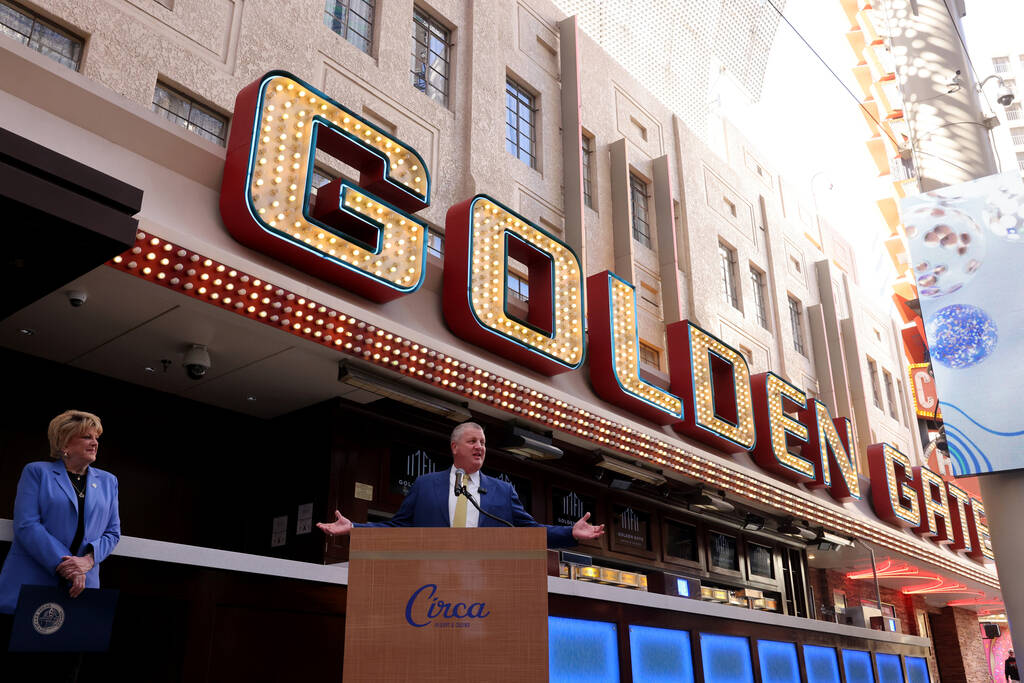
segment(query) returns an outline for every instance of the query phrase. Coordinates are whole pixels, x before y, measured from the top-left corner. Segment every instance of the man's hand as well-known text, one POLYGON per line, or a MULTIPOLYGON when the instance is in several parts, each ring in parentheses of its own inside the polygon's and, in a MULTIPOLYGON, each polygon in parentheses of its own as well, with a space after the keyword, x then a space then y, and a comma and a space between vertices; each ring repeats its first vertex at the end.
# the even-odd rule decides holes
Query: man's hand
POLYGON ((63 578, 68 580, 72 580, 78 575, 82 575, 84 580, 84 575, 94 567, 94 557, 90 554, 82 557, 72 556, 62 556, 62 561, 56 568, 57 574, 63 578))
POLYGON ((596 526, 589 524, 587 520, 591 517, 588 511, 584 516, 573 525, 572 534, 577 541, 590 540, 596 539, 604 535, 605 529, 603 524, 596 526))
POLYGON ((346 535, 349 533, 353 526, 352 522, 341 514, 339 510, 335 510, 336 519, 333 523, 327 524, 318 522, 316 526, 329 536, 346 535))

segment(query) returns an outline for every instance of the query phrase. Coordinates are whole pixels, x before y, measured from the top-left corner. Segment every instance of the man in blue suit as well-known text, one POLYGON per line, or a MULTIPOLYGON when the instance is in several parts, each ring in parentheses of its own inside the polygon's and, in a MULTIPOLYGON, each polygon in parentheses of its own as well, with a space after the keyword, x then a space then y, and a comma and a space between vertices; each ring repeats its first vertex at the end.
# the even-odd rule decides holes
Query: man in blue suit
POLYGON ((454 463, 450 470, 420 475, 394 517, 386 522, 367 524, 354 524, 336 510, 336 520, 331 524, 317 523, 318 527, 328 535, 347 535, 353 526, 390 526, 461 527, 498 526, 502 525, 466 503, 465 496, 455 496, 456 472, 460 469, 466 473, 462 484, 485 512, 518 526, 547 526, 548 547, 569 547, 580 541, 598 538, 604 534, 604 525, 590 525, 588 512, 572 526, 553 526, 539 525, 524 509, 513 487, 507 482, 480 473, 486 454, 486 440, 482 427, 470 421, 456 426, 451 435, 451 450, 454 463))

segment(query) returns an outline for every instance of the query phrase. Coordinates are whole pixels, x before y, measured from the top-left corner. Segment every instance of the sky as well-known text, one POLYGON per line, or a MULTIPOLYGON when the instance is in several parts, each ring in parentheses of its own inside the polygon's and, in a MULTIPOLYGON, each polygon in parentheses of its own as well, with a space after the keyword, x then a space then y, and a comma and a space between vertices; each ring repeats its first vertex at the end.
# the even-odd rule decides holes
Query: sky
POLYGON ((861 289, 881 299, 889 299, 894 274, 882 242, 889 234, 875 203, 888 188, 878 180, 878 172, 864 144, 870 133, 856 100, 842 85, 861 95, 851 70, 857 61, 845 37, 849 25, 838 1, 808 0, 788 0, 783 13, 834 72, 834 76, 786 23, 780 21, 760 101, 751 105, 739 99, 728 107, 728 115, 775 166, 775 171, 817 206, 818 212, 850 242, 856 253, 861 289))
MULTIPOLYGON (((780 20, 760 101, 751 103, 740 96, 722 95, 725 113, 774 166, 775 171, 816 205, 819 213, 851 243, 856 254, 860 289, 880 301, 889 300, 895 274, 883 243, 889 233, 875 202, 892 189, 888 180, 881 180, 864 144, 870 133, 857 104, 861 93, 851 71, 857 60, 845 36, 850 27, 838 0, 787 0, 784 13, 795 29, 780 20), (801 34, 822 59, 818 58, 796 32, 801 34)), ((984 47, 995 43, 1018 47, 1009 54, 1024 54, 1024 2, 1003 0, 968 0, 964 27, 968 49, 980 79, 993 71, 984 47)))

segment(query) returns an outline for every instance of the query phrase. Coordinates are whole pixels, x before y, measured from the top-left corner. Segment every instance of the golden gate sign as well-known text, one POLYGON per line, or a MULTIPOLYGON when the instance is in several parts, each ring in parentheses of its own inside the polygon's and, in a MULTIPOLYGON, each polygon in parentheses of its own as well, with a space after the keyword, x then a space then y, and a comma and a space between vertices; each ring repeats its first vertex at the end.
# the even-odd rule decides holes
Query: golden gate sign
MULTIPOLYGON (((601 399, 725 453, 747 450, 760 467, 794 483, 826 490, 838 502, 862 498, 849 419, 832 417, 827 407, 771 371, 750 377, 743 354, 687 320, 666 327, 670 383, 668 391, 640 378, 635 286, 607 270, 587 278, 585 289, 580 259, 566 243, 484 194, 453 205, 446 216, 442 308, 446 323, 458 337, 548 376, 581 368, 589 346, 591 384, 601 399), (510 310, 506 286, 509 257, 527 266, 530 297, 525 317, 510 310)), ((417 151, 292 75, 275 70, 246 87, 237 96, 219 206, 226 226, 238 241, 380 304, 416 291, 423 284, 428 226, 413 215, 430 204, 430 173, 417 151), (360 171, 358 185, 339 178, 318 189, 315 202, 310 201, 316 149, 322 150, 360 171)), ((911 467, 909 457, 886 443, 867 448, 871 481, 886 484, 872 486, 871 504, 878 517, 982 562, 993 558, 982 503, 925 467, 911 467)))

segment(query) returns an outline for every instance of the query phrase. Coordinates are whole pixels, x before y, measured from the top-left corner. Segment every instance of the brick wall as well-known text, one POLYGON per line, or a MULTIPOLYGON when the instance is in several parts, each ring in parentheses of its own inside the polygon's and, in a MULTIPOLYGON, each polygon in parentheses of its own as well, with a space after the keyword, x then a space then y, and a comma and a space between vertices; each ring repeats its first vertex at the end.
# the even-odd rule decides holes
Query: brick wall
POLYGON ((976 683, 989 681, 989 671, 985 647, 981 637, 979 621, 975 613, 964 609, 947 607, 931 617, 934 648, 942 683, 976 683))

